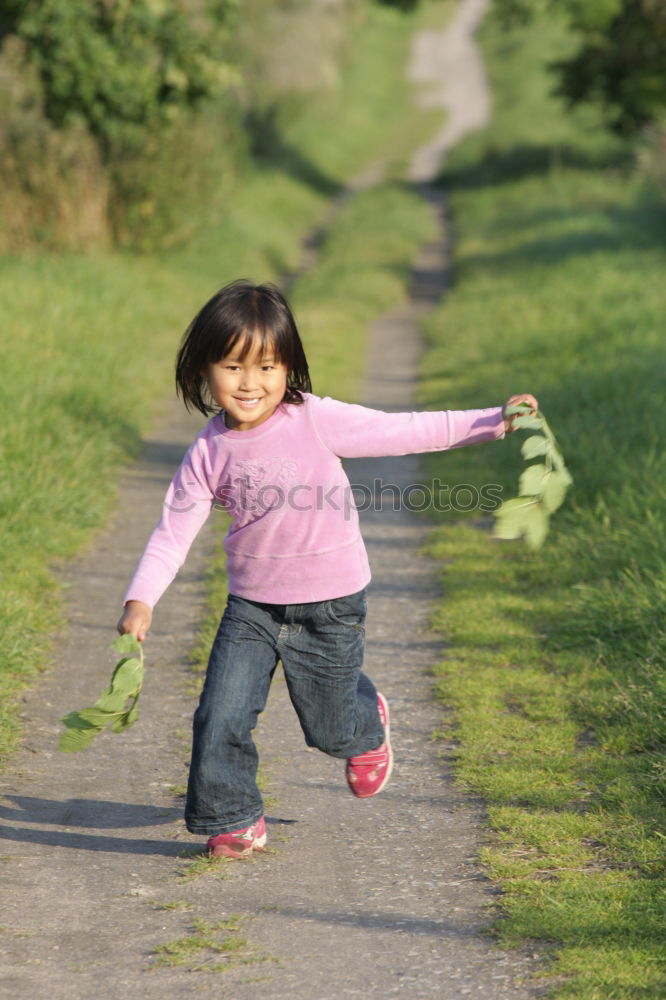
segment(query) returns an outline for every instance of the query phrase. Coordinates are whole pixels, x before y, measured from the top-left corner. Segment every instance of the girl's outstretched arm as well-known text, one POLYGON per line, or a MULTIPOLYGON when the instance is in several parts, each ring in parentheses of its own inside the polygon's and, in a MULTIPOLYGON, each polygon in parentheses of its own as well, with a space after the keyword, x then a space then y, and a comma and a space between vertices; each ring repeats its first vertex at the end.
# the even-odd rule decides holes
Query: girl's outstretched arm
POLYGON ((117 624, 117 629, 120 634, 131 634, 135 636, 139 642, 143 642, 147 635, 152 621, 152 609, 146 604, 137 600, 131 600, 126 602, 123 613, 117 624))
POLYGON ((326 398, 313 397, 313 419, 320 441, 340 458, 384 457, 444 450, 503 438, 505 434, 503 407, 497 406, 483 409, 426 411, 388 412, 326 398))
POLYGON ((531 415, 537 414, 538 406, 538 402, 534 396, 530 394, 518 394, 510 397, 504 405, 502 412, 504 424, 505 433, 510 433, 515 429, 514 424, 517 414, 506 415, 506 409, 510 406, 514 406, 524 402, 529 403, 532 408, 527 412, 531 415))

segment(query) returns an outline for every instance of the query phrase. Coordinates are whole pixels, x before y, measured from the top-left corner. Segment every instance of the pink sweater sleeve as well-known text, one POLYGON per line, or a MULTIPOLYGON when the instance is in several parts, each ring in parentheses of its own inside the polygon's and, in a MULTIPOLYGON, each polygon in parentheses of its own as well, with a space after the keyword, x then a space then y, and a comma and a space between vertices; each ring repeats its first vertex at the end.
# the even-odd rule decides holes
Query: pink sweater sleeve
POLYGON ((189 449, 167 491, 160 520, 151 535, 123 601, 139 600, 153 608, 174 578, 184 561, 194 539, 209 516, 215 498, 210 486, 206 466, 207 451, 201 435, 189 449))
POLYGON ((347 404, 327 397, 318 400, 315 411, 315 424, 322 443, 341 458, 397 456, 406 454, 445 450, 465 445, 503 438, 505 434, 501 407, 455 411, 426 411, 393 413, 375 410, 355 404, 347 404))

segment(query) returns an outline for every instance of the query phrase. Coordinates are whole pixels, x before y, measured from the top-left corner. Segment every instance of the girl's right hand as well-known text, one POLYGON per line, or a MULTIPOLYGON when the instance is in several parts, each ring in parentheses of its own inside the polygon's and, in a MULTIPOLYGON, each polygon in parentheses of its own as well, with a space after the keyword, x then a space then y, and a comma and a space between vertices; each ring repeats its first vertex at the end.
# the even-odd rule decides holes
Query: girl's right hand
POLYGON ((125 604, 123 613, 117 624, 117 629, 120 634, 131 634, 135 636, 139 642, 143 642, 148 632, 152 622, 152 610, 148 605, 142 602, 134 600, 130 600, 125 604))

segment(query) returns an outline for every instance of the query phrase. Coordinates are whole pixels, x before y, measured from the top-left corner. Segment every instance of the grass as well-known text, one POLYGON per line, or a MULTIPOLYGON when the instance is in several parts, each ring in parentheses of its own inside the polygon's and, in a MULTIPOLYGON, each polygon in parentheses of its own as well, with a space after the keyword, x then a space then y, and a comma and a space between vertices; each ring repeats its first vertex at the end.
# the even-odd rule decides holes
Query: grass
POLYGON ((226 864, 250 864, 257 863, 258 855, 267 857, 274 853, 271 848, 267 847, 260 852, 253 852, 240 860, 224 856, 213 857, 197 848, 188 848, 183 851, 180 856, 183 861, 178 874, 178 880, 182 883, 189 883, 204 877, 227 878, 226 864))
MULTIPOLYGON (((664 381, 664 199, 645 181, 627 145, 604 134, 592 108, 566 114, 551 96, 543 65, 570 44, 560 24, 539 18, 533 25, 503 35, 491 19, 483 35, 495 96, 494 120, 485 132, 465 143, 452 160, 447 175, 457 235, 454 289, 426 327, 430 345, 422 370, 421 402, 428 407, 459 408, 500 404, 513 392, 533 391, 561 444, 575 483, 540 553, 490 539, 484 520, 440 517, 428 549, 442 564, 443 597, 434 618, 448 645, 436 672, 440 698, 454 712, 440 735, 448 740, 459 780, 487 801, 489 832, 481 860, 503 889, 494 930, 505 945, 538 939, 548 951, 551 996, 581 1000, 635 1000, 666 995, 663 934, 664 880, 665 700, 665 480, 663 423, 659 416, 664 381)), ((500 484, 506 498, 515 494, 523 435, 518 432, 506 442, 427 458, 431 475, 450 484, 500 484)))
POLYGON ((177 967, 189 971, 223 972, 239 965, 266 961, 266 957, 258 955, 252 951, 250 943, 247 939, 238 935, 243 923, 243 918, 238 915, 232 915, 226 919, 213 923, 197 917, 192 922, 189 934, 157 946, 150 968, 177 967))
MULTIPOLYGON (((414 114, 403 78, 410 35, 433 10, 411 15, 374 7, 366 13, 348 47, 346 71, 323 107, 304 105, 283 128, 275 157, 254 159, 234 188, 222 214, 212 216, 208 230, 184 247, 141 257, 119 253, 34 255, 0 258, 0 284, 7 332, 12 333, 0 396, 6 414, 0 434, 4 475, 0 487, 0 507, 5 527, 0 569, 5 585, 0 603, 0 625, 4 637, 0 675, 0 760, 15 748, 22 732, 16 715, 19 693, 49 662, 51 634, 63 621, 57 571, 103 524, 113 506, 119 469, 138 451, 142 433, 157 416, 172 385, 172 365, 180 334, 199 305, 226 280, 243 275, 263 280, 275 279, 298 265, 303 235, 322 217, 332 191, 373 159, 391 155, 397 163, 410 143, 419 142, 432 123, 431 114, 414 114)), ((332 331, 350 344, 363 322, 362 287, 344 288, 356 275, 342 264, 343 246, 328 266, 337 272, 328 281, 337 288, 335 301, 329 300, 335 324, 332 331)), ((324 342, 331 331, 316 314, 317 287, 308 292, 297 289, 295 297, 305 325, 319 345, 313 352, 318 387, 338 385, 342 344, 329 351, 324 342)), ((367 300, 374 311, 401 286, 392 252, 376 261, 367 300)), ((407 194, 396 189, 372 197, 403 204, 405 228, 412 226, 407 194)), ((359 343, 347 370, 361 367, 359 343)), ((349 219, 370 202, 359 200, 349 219)))
POLYGON ((213 876, 217 878, 226 878, 225 865, 235 859, 223 857, 212 857, 196 848, 188 848, 183 851, 180 856, 184 860, 178 874, 179 882, 187 883, 197 880, 203 876, 213 876))

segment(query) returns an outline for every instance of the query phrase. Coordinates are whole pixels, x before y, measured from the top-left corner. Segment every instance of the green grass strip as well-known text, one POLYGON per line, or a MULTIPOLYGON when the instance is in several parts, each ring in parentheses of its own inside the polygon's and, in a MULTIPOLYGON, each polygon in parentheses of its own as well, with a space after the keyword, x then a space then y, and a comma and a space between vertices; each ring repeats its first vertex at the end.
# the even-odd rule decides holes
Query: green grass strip
MULTIPOLYGON (((537 940, 546 951, 552 996, 580 1000, 635 1000, 666 995, 666 952, 663 935, 666 706, 666 466, 662 409, 665 359, 664 205, 620 142, 604 136, 592 110, 566 115, 548 94, 550 82, 541 67, 570 44, 556 21, 540 19, 531 27, 503 35, 491 20, 483 35, 495 94, 494 123, 459 150, 448 171, 457 236, 455 287, 428 324, 429 348, 422 370, 421 402, 428 407, 467 407, 500 404, 512 393, 532 391, 549 417, 575 480, 570 497, 553 519, 553 531, 540 553, 489 537, 489 518, 468 520, 441 512, 428 549, 442 564, 443 597, 434 619, 447 644, 436 674, 440 698, 454 712, 442 731, 462 784, 482 795, 488 806, 489 834, 482 856, 486 871, 503 886, 495 930, 507 945, 537 940)), ((512 496, 524 434, 517 433, 505 442, 428 458, 428 471, 443 484, 501 485, 505 497, 512 496)))

